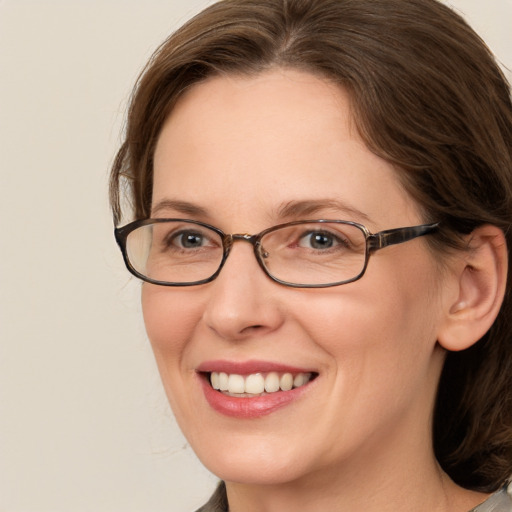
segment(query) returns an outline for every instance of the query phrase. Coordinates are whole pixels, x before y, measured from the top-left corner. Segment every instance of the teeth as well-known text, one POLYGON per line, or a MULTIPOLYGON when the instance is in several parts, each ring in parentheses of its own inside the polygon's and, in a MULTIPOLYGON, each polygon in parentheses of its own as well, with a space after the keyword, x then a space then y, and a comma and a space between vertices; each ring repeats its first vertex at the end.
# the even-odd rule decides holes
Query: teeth
POLYGON ((245 379, 245 383, 244 392, 252 394, 259 394, 263 392, 265 384, 265 378, 260 374, 251 374, 245 379))
POLYGON ((294 376, 290 373, 284 373, 280 375, 276 372, 270 372, 266 376, 260 373, 252 374, 245 376, 234 374, 229 374, 222 372, 212 372, 210 375, 210 381, 213 388, 237 396, 246 394, 253 395, 258 395, 280 391, 288 391, 294 388, 300 387, 308 383, 312 377, 312 373, 299 373, 294 376))
POLYGON ((219 378, 219 374, 217 372, 213 372, 212 374, 211 372, 210 380, 211 384, 214 389, 219 390, 220 388, 219 378))
POLYGON ((265 380, 265 390, 268 394, 269 393, 275 392, 279 390, 279 382, 280 380, 278 375, 276 372, 272 372, 267 375, 267 376, 265 380))
POLYGON ((222 371, 219 375, 219 390, 223 391, 227 391, 228 389, 228 383, 229 379, 227 374, 223 372, 222 371))
POLYGON ((296 375, 293 382, 293 386, 295 387, 299 387, 305 384, 307 381, 305 377, 305 374, 300 374, 296 375))
POLYGON ((294 379, 291 373, 285 373, 280 379, 280 386, 281 390, 286 391, 290 391, 293 387, 294 379))
POLYGON ((245 392, 245 379, 240 375, 234 374, 230 374, 228 380, 228 391, 231 393, 235 393, 240 394, 245 392))

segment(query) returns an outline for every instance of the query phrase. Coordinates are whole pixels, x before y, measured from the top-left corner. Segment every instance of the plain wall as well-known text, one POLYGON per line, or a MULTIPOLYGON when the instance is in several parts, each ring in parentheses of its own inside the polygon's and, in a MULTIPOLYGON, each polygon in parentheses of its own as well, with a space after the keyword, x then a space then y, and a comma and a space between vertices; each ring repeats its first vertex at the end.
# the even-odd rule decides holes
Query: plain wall
MULTIPOLYGON (((125 106, 132 85, 146 59, 169 32, 208 3, 204 0, 45 0, 0 0, 0 487, 0 512, 71 512, 190 511, 202 504, 215 486, 216 479, 201 466, 177 428, 165 399, 144 331, 139 304, 139 283, 126 273, 112 235, 112 225, 107 199, 108 168, 119 143, 125 106)), ((512 69, 512 0, 454 0, 450 3, 464 13, 502 61, 512 69)))

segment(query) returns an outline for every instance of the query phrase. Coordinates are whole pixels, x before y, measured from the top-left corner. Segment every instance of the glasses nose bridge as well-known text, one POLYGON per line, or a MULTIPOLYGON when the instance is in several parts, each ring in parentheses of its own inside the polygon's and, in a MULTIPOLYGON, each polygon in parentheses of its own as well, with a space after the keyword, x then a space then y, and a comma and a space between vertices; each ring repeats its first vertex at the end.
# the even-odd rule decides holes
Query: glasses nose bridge
POLYGON ((224 247, 224 255, 223 262, 219 270, 223 267, 229 255, 235 241, 247 242, 253 246, 253 253, 258 264, 265 274, 271 277, 263 261, 266 255, 261 253, 262 248, 261 243, 261 234, 252 235, 247 233, 239 233, 237 234, 225 234, 223 239, 224 247))
POLYGON ((228 255, 235 241, 244 241, 250 243, 255 249, 258 243, 258 235, 253 235, 245 233, 238 234, 231 234, 225 235, 224 240, 224 246, 226 252, 228 255))

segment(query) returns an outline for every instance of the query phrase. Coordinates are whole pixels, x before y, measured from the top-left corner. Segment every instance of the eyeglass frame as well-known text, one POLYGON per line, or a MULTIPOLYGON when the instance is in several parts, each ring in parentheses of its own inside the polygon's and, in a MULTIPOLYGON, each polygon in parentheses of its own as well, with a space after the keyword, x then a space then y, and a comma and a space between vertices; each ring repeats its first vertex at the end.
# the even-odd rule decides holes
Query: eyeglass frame
POLYGON ((356 281, 362 278, 366 271, 371 254, 386 247, 406 242, 425 235, 435 233, 439 227, 440 222, 384 230, 376 233, 371 233, 365 225, 351 221, 322 219, 308 220, 300 220, 279 224, 268 228, 257 234, 226 234, 221 229, 206 223, 192 219, 170 218, 150 218, 134 221, 121 227, 116 227, 114 231, 115 239, 121 250, 124 262, 127 268, 133 275, 146 282, 162 286, 181 287, 194 286, 209 283, 216 279, 220 273, 229 255, 235 241, 247 241, 253 246, 253 252, 260 267, 267 276, 276 283, 293 288, 324 288, 343 285, 356 281), (324 284, 297 284, 281 280, 272 275, 262 261, 263 257, 258 249, 262 238, 269 233, 286 227, 309 223, 333 223, 353 226, 361 230, 365 237, 365 260, 361 272, 353 278, 337 282, 324 284), (132 265, 128 256, 126 247, 129 234, 137 229, 146 225, 163 223, 167 222, 184 222, 204 227, 213 231, 218 234, 222 241, 223 255, 218 268, 210 277, 199 281, 178 283, 154 280, 138 272, 132 265))

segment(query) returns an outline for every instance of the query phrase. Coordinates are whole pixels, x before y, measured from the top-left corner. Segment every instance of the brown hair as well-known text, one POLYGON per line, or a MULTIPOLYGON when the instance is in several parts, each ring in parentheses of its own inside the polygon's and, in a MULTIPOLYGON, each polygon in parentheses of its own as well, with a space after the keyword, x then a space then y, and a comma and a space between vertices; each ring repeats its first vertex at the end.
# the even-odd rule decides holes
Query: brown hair
MULTIPOLYGON (((440 221, 442 228, 432 244, 439 251, 460 246, 460 234, 467 234, 480 225, 489 223, 500 227, 506 235, 508 247, 512 246, 512 109, 509 85, 484 43, 458 15, 436 0, 225 0, 212 5, 182 27, 158 49, 139 78, 128 113, 125 141, 118 153, 111 173, 111 198, 115 223, 120 222, 122 197, 129 199, 135 218, 148 218, 151 206, 153 153, 162 125, 185 89, 218 73, 255 74, 272 67, 291 67, 319 74, 340 85, 350 94, 357 126, 369 149, 395 166, 403 184, 422 209, 426 221, 440 221)), ((508 283, 504 303, 496 321, 488 333, 469 350, 448 354, 440 384, 434 419, 434 447, 440 464, 457 483, 470 488, 492 492, 512 475, 512 293, 508 283)))

